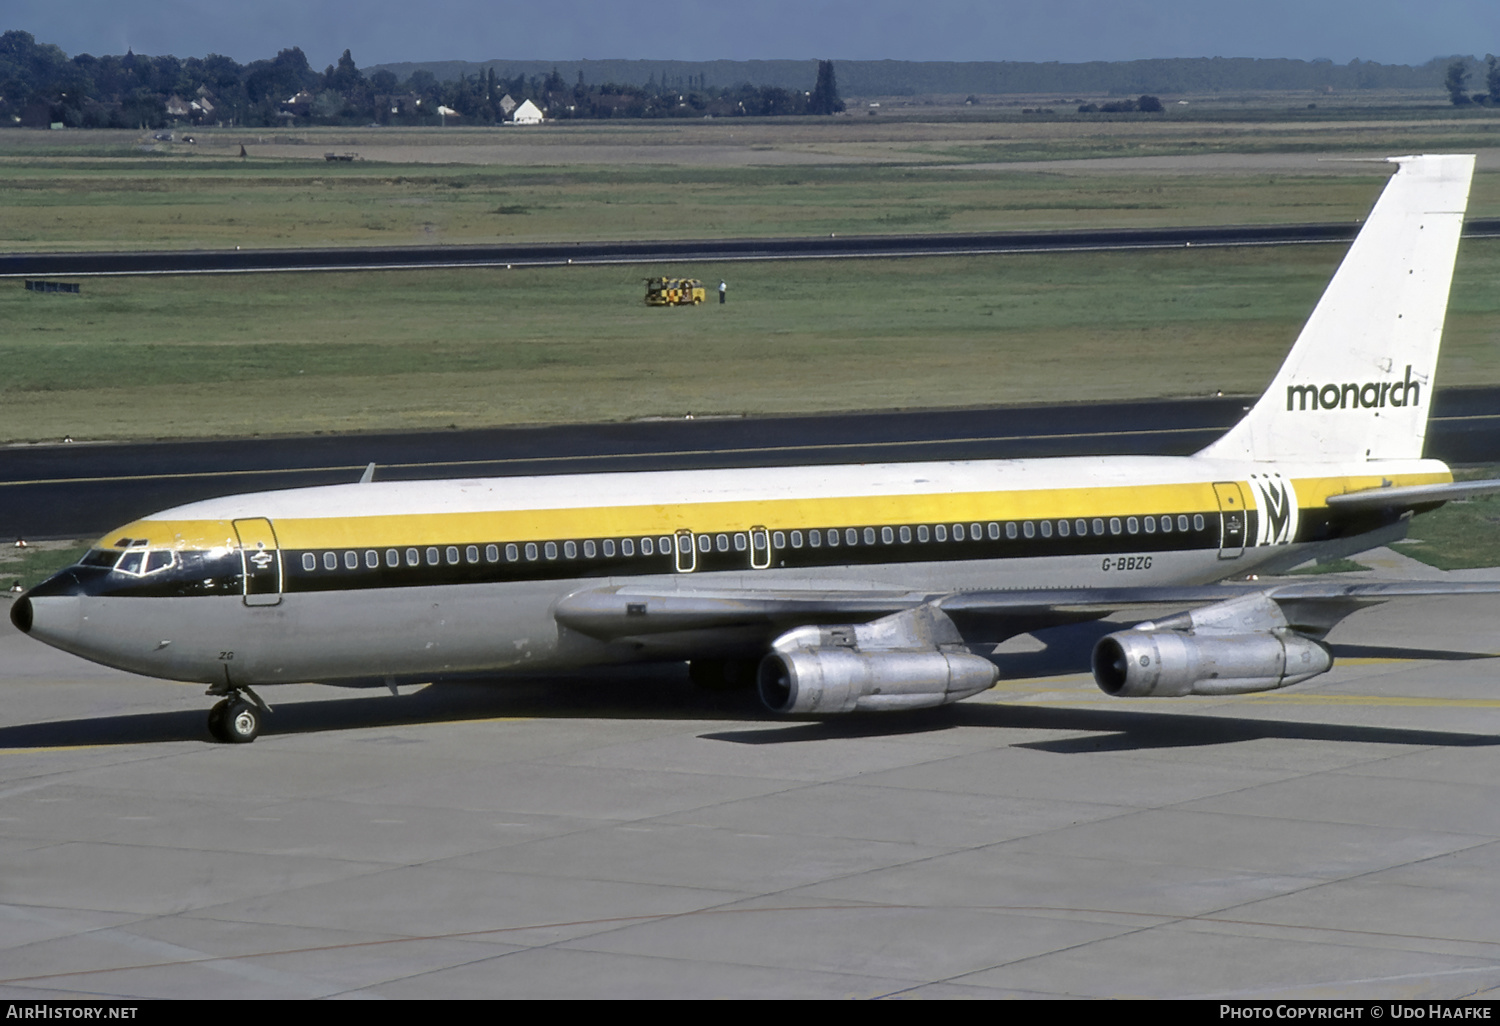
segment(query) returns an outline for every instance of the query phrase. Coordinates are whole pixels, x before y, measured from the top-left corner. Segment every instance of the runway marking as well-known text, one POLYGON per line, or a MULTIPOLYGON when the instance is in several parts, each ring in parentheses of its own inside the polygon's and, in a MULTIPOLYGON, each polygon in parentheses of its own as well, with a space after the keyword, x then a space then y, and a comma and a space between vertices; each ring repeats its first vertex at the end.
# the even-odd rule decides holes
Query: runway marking
MULTIPOLYGON (((1063 914, 1110 917, 1130 921, 1146 921, 1145 928, 1183 923, 1198 923, 1267 928, 1295 933, 1328 934, 1416 941, 1451 941, 1455 938, 1427 935, 1282 923, 1206 915, 1201 916, 1064 906, 903 904, 845 904, 746 908, 715 908, 514 926, 436 934, 427 934, 297 948, 275 949, 229 955, 207 955, 156 962, 0 978, 0 985, 210 963, 233 963, 251 959, 379 947, 391 945, 472 938, 540 930, 664 921, 704 916, 733 916, 809 912, 842 912, 857 913, 907 911, 958 910, 1026 914, 1063 914)), ((1494 941, 1465 941, 1486 947, 1500 947, 1494 941)))

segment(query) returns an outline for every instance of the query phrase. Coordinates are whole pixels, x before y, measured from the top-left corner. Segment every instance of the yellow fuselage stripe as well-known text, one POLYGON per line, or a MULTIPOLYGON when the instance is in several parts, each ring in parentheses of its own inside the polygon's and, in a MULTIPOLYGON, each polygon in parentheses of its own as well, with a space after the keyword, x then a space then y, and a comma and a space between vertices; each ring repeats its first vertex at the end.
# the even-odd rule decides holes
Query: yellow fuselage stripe
MULTIPOLYGON (((276 537, 282 549, 382 547, 498 540, 515 541, 668 534, 685 529, 700 533, 743 531, 756 526, 778 531, 804 528, 1087 518, 1209 512, 1219 509, 1212 481, 1173 484, 864 496, 840 496, 447 513, 433 512, 326 517, 273 518, 276 537)), ((119 538, 145 539, 151 546, 198 550, 239 545, 229 520, 144 520, 121 527, 100 540, 101 547, 112 547, 119 538)), ((1303 514, 1326 505, 1327 496, 1379 486, 1389 479, 1374 475, 1300 479, 1293 482, 1303 514)), ((1398 485, 1441 483, 1446 475, 1399 475, 1398 485)), ((1241 483, 1247 502, 1254 501, 1254 490, 1241 483)), ((247 510, 246 518, 266 515, 247 510)))

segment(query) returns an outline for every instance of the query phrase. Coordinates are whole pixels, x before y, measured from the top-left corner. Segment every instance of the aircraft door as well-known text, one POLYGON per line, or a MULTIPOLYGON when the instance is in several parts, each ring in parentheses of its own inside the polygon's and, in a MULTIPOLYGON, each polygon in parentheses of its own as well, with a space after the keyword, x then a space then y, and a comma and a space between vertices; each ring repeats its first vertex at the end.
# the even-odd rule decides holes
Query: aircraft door
POLYGON ((750 533, 751 565, 753 569, 764 569, 769 568, 771 561, 771 550, 769 534, 765 527, 758 526, 751 528, 750 533))
POLYGON ((692 531, 684 529, 677 532, 675 538, 676 571, 685 573, 692 572, 696 566, 696 557, 695 538, 692 531))
POLYGON ((1243 494, 1237 482, 1217 482, 1213 484, 1220 512, 1221 537, 1219 559, 1233 559, 1242 556, 1246 540, 1247 518, 1243 494))
POLYGON ((271 522, 264 518, 233 520, 233 527, 239 540, 243 571, 243 599, 246 606, 270 606, 279 604, 282 596, 283 579, 281 558, 277 539, 271 522))

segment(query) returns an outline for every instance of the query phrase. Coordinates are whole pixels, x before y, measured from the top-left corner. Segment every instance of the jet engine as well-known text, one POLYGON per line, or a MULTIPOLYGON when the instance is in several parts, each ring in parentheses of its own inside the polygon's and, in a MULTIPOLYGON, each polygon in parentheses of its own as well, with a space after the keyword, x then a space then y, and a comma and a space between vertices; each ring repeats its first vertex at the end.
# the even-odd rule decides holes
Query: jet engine
POLYGON ((778 638, 758 669, 759 697, 773 711, 784 713, 844 713, 856 711, 891 711, 933 707, 957 701, 992 687, 999 673, 993 662, 967 652, 950 620, 935 608, 923 607, 855 626, 811 626, 794 629, 778 638))
POLYGON ((1173 630, 1149 630, 1133 629, 1110 634, 1097 642, 1092 656, 1094 678, 1101 690, 1116 697, 1179 697, 1187 695, 1228 695, 1272 690, 1301 682, 1331 669, 1333 658, 1324 645, 1288 630, 1200 636, 1173 630))

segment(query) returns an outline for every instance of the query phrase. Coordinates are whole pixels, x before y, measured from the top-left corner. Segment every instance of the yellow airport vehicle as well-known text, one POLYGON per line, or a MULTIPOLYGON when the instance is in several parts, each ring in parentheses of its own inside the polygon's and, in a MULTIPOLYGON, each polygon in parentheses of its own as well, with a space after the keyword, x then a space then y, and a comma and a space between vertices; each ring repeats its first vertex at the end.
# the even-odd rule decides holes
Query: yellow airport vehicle
POLYGON ((702 282, 696 279, 660 278, 645 278, 646 286, 645 302, 649 305, 659 306, 674 305, 698 305, 704 302, 706 295, 702 282))

